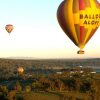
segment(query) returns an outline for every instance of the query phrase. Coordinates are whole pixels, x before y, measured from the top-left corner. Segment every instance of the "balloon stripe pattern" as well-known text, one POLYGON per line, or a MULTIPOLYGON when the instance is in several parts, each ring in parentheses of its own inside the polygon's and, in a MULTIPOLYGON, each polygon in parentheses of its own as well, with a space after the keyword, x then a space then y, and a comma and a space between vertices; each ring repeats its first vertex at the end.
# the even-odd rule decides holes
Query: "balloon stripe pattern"
MULTIPOLYGON (((64 9, 64 2, 65 4, 64 0, 59 7, 58 10, 57 17, 60 24, 60 25, 65 33, 68 33, 68 28, 65 21, 63 13, 64 9)), ((71 37, 74 44, 75 42, 76 46, 77 44, 72 34, 70 34, 70 33, 66 35, 70 38, 71 37)))
MULTIPOLYGON (((80 38, 79 36, 80 39, 79 41, 82 45, 83 41, 83 40, 85 32, 85 27, 84 26, 80 26, 80 38)), ((84 0, 79 0, 79 10, 85 10, 85 4, 84 0)))
POLYGON ((98 28, 100 24, 100 3, 96 0, 64 0, 60 5, 58 8, 57 14, 57 18, 59 23, 61 27, 69 38, 73 41, 73 43, 81 49, 85 48, 84 47, 92 37, 98 28))

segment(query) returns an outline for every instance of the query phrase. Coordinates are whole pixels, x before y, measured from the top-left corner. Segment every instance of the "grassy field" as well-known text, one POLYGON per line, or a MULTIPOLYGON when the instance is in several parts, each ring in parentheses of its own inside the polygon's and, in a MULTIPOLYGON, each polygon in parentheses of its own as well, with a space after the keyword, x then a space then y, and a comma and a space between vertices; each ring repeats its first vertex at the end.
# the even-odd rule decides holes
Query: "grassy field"
POLYGON ((28 93, 22 93, 24 100, 61 100, 61 97, 58 95, 49 93, 41 92, 32 92, 28 93))
MULTIPOLYGON (((65 91, 67 92, 56 92, 52 93, 54 92, 49 93, 43 92, 30 92, 28 93, 24 92, 20 94, 23 96, 23 100, 77 100, 75 99, 80 100, 89 100, 90 99, 89 95, 85 93, 73 92, 69 92, 65 91)), ((18 95, 20 95, 19 93, 18 95)))

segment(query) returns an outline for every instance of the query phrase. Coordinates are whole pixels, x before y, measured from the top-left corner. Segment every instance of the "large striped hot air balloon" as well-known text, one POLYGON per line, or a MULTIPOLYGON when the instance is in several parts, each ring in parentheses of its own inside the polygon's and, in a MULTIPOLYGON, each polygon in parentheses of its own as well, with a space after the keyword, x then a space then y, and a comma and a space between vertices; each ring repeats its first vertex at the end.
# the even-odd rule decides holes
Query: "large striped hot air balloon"
POLYGON ((76 53, 80 54, 84 54, 84 51, 82 50, 87 43, 89 41, 96 31, 100 24, 100 2, 99 4, 98 0, 64 0, 60 5, 57 12, 57 18, 59 23, 61 27, 68 37, 72 40, 74 44, 80 48, 80 50, 76 53))

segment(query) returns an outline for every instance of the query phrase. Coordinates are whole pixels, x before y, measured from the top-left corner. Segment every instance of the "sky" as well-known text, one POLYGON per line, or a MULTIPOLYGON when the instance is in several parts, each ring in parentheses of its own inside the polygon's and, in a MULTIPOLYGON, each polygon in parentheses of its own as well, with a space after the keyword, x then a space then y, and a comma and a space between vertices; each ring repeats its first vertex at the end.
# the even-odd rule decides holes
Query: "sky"
POLYGON ((74 45, 74 44, 66 35, 62 30, 59 25, 57 19, 56 15, 57 13, 57 9, 60 4, 63 1, 61 0, 0 0, 0 57, 25 57, 44 58, 95 58, 100 57, 100 29, 99 27, 95 34, 92 38, 87 44, 84 49, 85 53, 84 55, 78 55, 77 52, 79 49, 78 47, 74 45), (5 27, 6 24, 12 24, 14 27, 14 29, 10 35, 6 32, 5 27))

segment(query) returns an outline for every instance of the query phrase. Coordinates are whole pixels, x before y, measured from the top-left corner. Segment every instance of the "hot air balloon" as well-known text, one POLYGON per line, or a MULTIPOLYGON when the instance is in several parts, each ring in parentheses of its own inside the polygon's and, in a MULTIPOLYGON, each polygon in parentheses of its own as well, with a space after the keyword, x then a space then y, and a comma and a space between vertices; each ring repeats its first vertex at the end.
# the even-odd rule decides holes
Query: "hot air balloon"
POLYGON ((13 25, 9 24, 5 26, 6 31, 10 34, 11 33, 13 29, 13 25))
POLYGON ((63 30, 66 34, 72 41, 75 45, 79 47, 81 49, 76 53, 79 54, 84 54, 84 51, 82 50, 94 34, 98 28, 100 24, 100 2, 99 4, 98 0, 64 0, 60 5, 58 8, 57 13, 57 18, 60 25, 63 30))
POLYGON ((18 67, 17 72, 18 70, 18 75, 22 75, 24 70, 23 67, 18 67))

